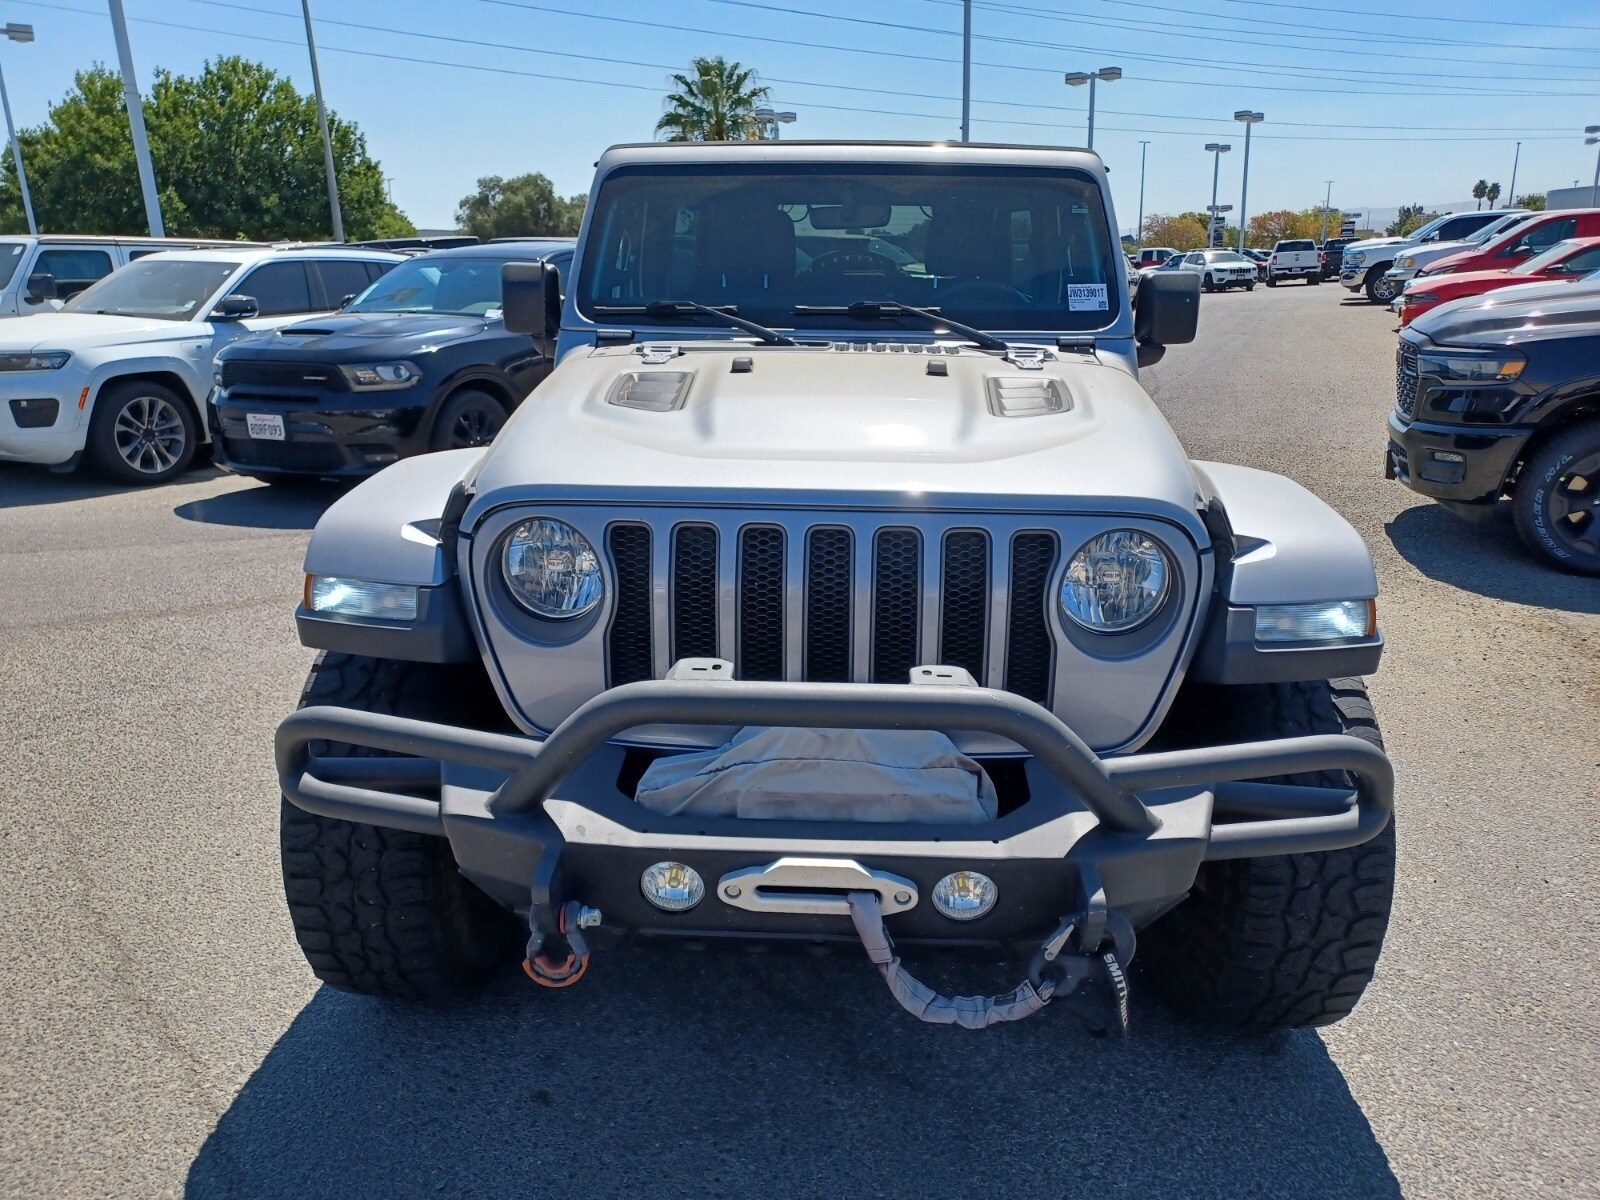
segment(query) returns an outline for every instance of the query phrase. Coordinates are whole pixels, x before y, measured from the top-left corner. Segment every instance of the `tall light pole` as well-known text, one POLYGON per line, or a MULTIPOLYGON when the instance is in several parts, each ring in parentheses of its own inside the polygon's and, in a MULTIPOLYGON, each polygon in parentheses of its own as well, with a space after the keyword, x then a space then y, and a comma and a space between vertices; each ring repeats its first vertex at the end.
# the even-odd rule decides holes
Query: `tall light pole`
POLYGON ((1515 186, 1517 171, 1520 159, 1520 150, 1521 142, 1516 142, 1516 148, 1510 186, 1507 197, 1508 201, 1508 206, 1515 207, 1515 186))
POLYGON ((971 46, 971 34, 972 0, 963 0, 963 52, 961 141, 967 143, 970 139, 971 46))
POLYGON ((142 106, 127 32, 122 0, 107 0, 118 53, 131 132, 150 236, 165 237, 164 228, 142 111, 142 106))
POLYGON ((1149 140, 1141 140, 1141 173, 1140 178, 1138 223, 1135 233, 1136 247, 1142 249, 1146 159, 1149 140))
POLYGON ((1247 192, 1252 124, 1264 122, 1264 114, 1247 110, 1239 110, 1234 115, 1234 120, 1245 124, 1246 132, 1241 188, 1240 217, 1238 248, 1241 253, 1245 247, 1247 222, 1247 192))
POLYGON ((1081 86, 1087 82, 1089 89, 1088 123, 1087 130, 1088 135, 1087 148, 1092 150, 1094 145, 1095 87, 1097 81, 1113 82, 1123 77, 1122 69, 1117 67, 1106 67, 1092 73, 1072 72, 1064 74, 1064 82, 1070 86, 1081 86))
POLYGON ((322 89, 309 0, 302 0, 302 5, 318 118, 323 142, 327 185, 330 207, 333 238, 336 242, 344 242, 345 238, 336 176, 335 161, 322 89))
POLYGON ((771 140, 779 140, 782 125, 793 123, 797 120, 797 114, 791 111, 779 112, 767 107, 754 109, 752 115, 759 121, 771 127, 771 140))
POLYGON ((1322 210, 1321 233, 1319 239, 1319 244, 1325 244, 1327 240, 1327 234, 1330 212, 1332 179, 1327 184, 1327 188, 1324 205, 1322 210))
MULTIPOLYGON (((17 173, 20 194, 27 223, 30 234, 37 235, 38 229, 25 173, 20 145, 14 126, 2 72, 0 72, 0 105, 3 109, 17 173)), ((23 43, 33 42, 34 38, 33 26, 24 24, 8 23, 4 28, 5 36, 10 40, 23 43)))
MULTIPOLYGON (((1596 167, 1593 181, 1591 187, 1591 206, 1600 201, 1600 151, 1597 151, 1596 167)), ((1592 135, 1585 138, 1585 145, 1591 145, 1600 143, 1600 136, 1600 125, 1592 125, 1585 128, 1585 134, 1592 135)))
POLYGON ((1218 214, 1217 200, 1220 163, 1220 154, 1231 151, 1231 144, 1208 143, 1204 146, 1206 151, 1214 154, 1213 187, 1211 197, 1207 238, 1208 247, 1215 245, 1217 240, 1212 231, 1218 214))

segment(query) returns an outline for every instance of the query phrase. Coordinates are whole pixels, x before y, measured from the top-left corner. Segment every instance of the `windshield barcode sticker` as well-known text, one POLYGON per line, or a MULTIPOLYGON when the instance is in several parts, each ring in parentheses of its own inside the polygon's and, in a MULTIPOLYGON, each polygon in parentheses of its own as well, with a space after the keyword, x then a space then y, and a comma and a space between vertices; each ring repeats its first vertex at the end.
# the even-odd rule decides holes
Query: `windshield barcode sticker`
POLYGON ((1069 311, 1107 310, 1107 292, 1105 284, 1068 284, 1069 311))

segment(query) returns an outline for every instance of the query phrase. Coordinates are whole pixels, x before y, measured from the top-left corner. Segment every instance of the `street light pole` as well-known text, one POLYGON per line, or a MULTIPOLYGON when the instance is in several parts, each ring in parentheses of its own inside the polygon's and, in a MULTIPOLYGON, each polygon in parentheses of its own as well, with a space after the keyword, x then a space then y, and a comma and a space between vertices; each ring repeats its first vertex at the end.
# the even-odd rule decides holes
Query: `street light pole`
POLYGON ((165 237, 160 205, 143 117, 142 107, 121 0, 108 0, 108 4, 124 87, 125 100, 150 236, 165 237))
POLYGON ((970 98, 971 76, 971 32, 972 0, 963 0, 963 58, 961 139, 963 143, 970 141, 970 98))
POLYGON ((1242 254, 1245 247, 1248 211, 1247 202, 1248 171, 1250 156, 1251 132, 1253 124, 1263 122, 1264 114, 1247 110, 1239 110, 1234 115, 1234 120, 1246 124, 1246 133, 1241 187, 1240 218, 1238 248, 1242 254))
POLYGON ((1515 207, 1515 186, 1517 171, 1520 159, 1520 150, 1521 142, 1516 142, 1516 148, 1510 186, 1507 197, 1509 207, 1515 207))
MULTIPOLYGON (((14 126, 2 72, 0 72, 0 106, 3 106, 6 125, 18 178, 19 190, 28 228, 30 234, 37 235, 38 230, 23 163, 20 145, 14 126)), ((31 25, 8 23, 4 28, 4 33, 9 40, 26 43, 34 40, 34 33, 31 25)))
POLYGON ((335 161, 321 83, 309 0, 301 0, 318 117, 324 149, 326 178, 330 207, 333 238, 336 242, 345 242, 345 237, 335 167, 335 161))
POLYGON ((793 123, 797 120, 797 114, 791 111, 779 112, 767 107, 754 109, 752 114, 757 120, 770 127, 771 131, 771 140, 780 140, 781 125, 793 123))
POLYGON ((1120 67, 1106 67, 1092 73, 1078 72, 1069 72, 1064 75, 1064 82, 1070 86, 1081 86, 1087 82, 1089 88, 1088 127, 1087 149, 1092 150, 1094 145, 1095 89, 1096 81, 1113 82, 1121 78, 1123 73, 1120 67))
POLYGON ((1327 184, 1327 191, 1325 197, 1325 202, 1322 210, 1321 231, 1318 244, 1325 244, 1327 240, 1327 234, 1330 212, 1332 179, 1327 184))
MULTIPOLYGON (((1591 205, 1600 205, 1600 150, 1597 150, 1596 167, 1593 181, 1591 187, 1591 205)), ((1585 128, 1585 133, 1589 135, 1600 135, 1600 125, 1593 125, 1585 128)), ((1595 144, 1600 143, 1600 136, 1590 136, 1585 139, 1585 144, 1595 144)))
POLYGON ((1214 158, 1213 187, 1210 206, 1208 210, 1209 216, 1207 235, 1207 244, 1210 248, 1216 243, 1216 239, 1212 231, 1218 211, 1217 203, 1220 163, 1220 154, 1231 150, 1231 144, 1208 143, 1204 146, 1207 152, 1213 152, 1214 158))
POLYGON ((1142 249, 1146 162, 1149 140, 1141 140, 1141 168, 1139 198, 1139 210, 1138 223, 1135 233, 1136 247, 1142 249))

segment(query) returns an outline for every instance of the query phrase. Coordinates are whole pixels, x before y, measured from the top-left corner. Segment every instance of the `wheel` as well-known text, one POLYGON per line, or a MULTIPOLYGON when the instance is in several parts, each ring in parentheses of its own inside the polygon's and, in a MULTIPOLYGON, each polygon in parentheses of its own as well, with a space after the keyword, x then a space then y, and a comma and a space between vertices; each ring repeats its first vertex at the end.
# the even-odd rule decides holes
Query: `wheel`
POLYGON ((1216 288, 1213 277, 1210 273, 1206 273, 1203 278, 1202 290, 1209 293, 1214 292, 1216 288))
POLYGON ((108 384, 97 397, 86 440, 86 457, 99 473, 119 483, 150 485, 167 482, 188 468, 195 456, 198 437, 196 421, 188 402, 168 386, 151 381, 129 380, 108 384))
POLYGON ((1308 285, 1315 286, 1320 284, 1321 280, 1320 276, 1314 274, 1307 276, 1307 281, 1308 285))
MULTIPOLYGON (((516 921, 459 873, 446 839, 326 818, 305 812, 283 799, 280 827, 282 873, 291 921, 305 957, 318 978, 339 990, 408 999, 444 996, 479 984, 515 957, 520 932, 516 921)), ((312 667, 300 705, 329 704, 406 716, 461 719, 452 704, 474 702, 459 669, 323 652, 312 667)), ((314 745, 316 754, 371 754, 345 745, 314 745)))
POLYGON ((1518 532, 1528 546, 1564 568, 1581 574, 1600 575, 1600 421, 1590 420, 1565 429, 1547 442, 1525 463, 1517 479, 1512 508, 1518 532))
POLYGON ((1386 305, 1392 302, 1398 292, 1395 282, 1384 278, 1384 273, 1391 267, 1392 263, 1383 263, 1375 266, 1368 271, 1365 282, 1365 292, 1369 302, 1386 305))
POLYGON ((449 397, 436 416, 430 440, 430 449, 435 451, 488 445, 507 421, 506 409, 492 394, 475 388, 463 388, 449 397))
MULTIPOLYGON (((1142 955, 1154 986, 1175 1007, 1193 1017, 1224 1026, 1258 1030, 1328 1025, 1350 1014, 1371 980, 1388 924, 1395 872, 1395 836, 1393 820, 1374 839, 1350 849, 1265 858, 1219 861, 1203 865, 1189 897, 1141 934, 1142 955)), ((1191 729, 1209 731, 1209 740, 1240 741, 1325 733, 1348 733, 1381 747, 1380 732, 1363 684, 1357 678, 1326 681, 1197 689, 1184 699, 1191 729)), ((1289 777, 1291 783, 1346 785, 1342 771, 1289 777)))
POLYGON ((1278 281, 1276 276, 1269 275, 1265 282, 1267 287, 1274 288, 1277 286, 1278 281))
POLYGON ((1255 285, 1255 281, 1245 283, 1244 287, 1246 291, 1253 291, 1255 285))

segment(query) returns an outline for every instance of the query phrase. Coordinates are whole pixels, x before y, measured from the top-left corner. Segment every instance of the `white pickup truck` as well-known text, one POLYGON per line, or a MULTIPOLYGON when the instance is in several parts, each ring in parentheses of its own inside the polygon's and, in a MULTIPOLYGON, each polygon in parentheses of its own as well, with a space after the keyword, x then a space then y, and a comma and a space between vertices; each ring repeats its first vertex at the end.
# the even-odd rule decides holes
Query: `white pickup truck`
POLYGON ((1315 241, 1307 239, 1277 241, 1268 261, 1266 282, 1268 287, 1275 287, 1280 279, 1299 278, 1312 285, 1320 282, 1322 257, 1315 241))

